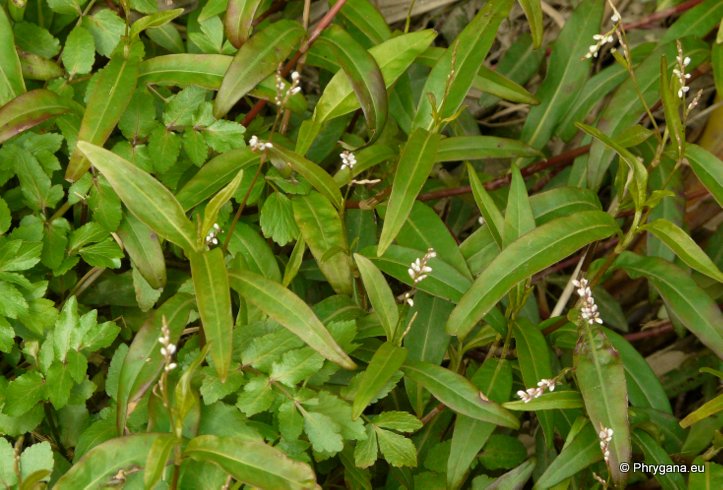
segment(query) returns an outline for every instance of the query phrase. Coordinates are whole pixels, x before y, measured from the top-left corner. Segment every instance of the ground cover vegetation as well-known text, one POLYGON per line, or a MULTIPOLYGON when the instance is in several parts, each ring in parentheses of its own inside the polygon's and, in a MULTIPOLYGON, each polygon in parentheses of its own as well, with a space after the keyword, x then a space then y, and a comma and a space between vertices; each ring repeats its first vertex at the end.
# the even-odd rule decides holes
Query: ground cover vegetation
POLYGON ((723 488, 721 362, 723 352, 721 203, 723 199, 723 2, 716 0, 480 0, 406 2, 266 0, 204 0, 181 3, 160 0, 0 0, 0 488, 143 488, 357 488, 455 489, 460 488, 723 488))

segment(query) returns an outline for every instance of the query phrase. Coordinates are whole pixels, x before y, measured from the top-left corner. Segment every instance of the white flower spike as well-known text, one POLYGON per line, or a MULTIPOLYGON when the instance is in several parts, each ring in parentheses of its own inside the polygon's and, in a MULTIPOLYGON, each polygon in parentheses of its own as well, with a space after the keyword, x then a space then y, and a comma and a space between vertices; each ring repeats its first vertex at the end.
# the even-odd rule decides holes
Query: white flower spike
POLYGON ((582 278, 579 280, 573 280, 572 283, 577 289, 577 294, 582 300, 581 317, 590 325, 603 323, 599 313, 598 308, 592 295, 592 291, 586 278, 582 278))

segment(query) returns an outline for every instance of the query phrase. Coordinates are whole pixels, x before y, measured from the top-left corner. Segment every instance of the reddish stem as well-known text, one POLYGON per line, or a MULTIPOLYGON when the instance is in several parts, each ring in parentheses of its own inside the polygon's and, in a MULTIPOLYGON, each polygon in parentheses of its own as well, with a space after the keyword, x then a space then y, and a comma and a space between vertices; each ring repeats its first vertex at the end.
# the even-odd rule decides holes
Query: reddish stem
MULTIPOLYGON (((329 10, 314 28, 309 37, 301 47, 283 68, 281 72, 282 77, 288 76, 303 55, 307 52, 322 33, 331 23, 337 14, 345 4, 347 0, 338 0, 329 10)), ((242 123, 246 128, 266 105, 267 100, 263 99, 257 102, 246 115, 242 123)))
POLYGON ((663 19, 682 13, 700 4, 704 0, 690 0, 678 5, 662 11, 656 12, 647 16, 632 22, 624 24, 624 28, 628 30, 642 27, 663 19))
POLYGON ((657 328, 644 330, 639 332, 632 333, 624 335, 625 339, 630 342, 642 340, 657 336, 673 331, 673 327, 671 323, 667 323, 657 328))

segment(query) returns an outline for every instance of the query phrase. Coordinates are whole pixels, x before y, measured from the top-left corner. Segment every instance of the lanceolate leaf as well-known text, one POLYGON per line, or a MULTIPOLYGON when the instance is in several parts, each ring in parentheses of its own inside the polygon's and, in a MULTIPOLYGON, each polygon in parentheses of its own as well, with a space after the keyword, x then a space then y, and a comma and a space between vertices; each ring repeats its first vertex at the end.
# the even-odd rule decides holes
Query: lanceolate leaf
POLYGON ((543 28, 543 21, 541 4, 541 0, 520 0, 520 4, 527 18, 535 47, 540 47, 542 42, 543 28))
POLYGON ((688 234, 670 221, 662 219, 659 219, 649 223, 643 227, 661 240, 686 264, 697 271, 710 277, 719 282, 723 282, 723 274, 713 262, 688 234))
POLYGON ((403 149, 396 169, 395 176, 377 251, 378 255, 382 255, 392 242, 407 219, 413 203, 429 175, 433 166, 439 140, 438 134, 426 131, 422 129, 417 129, 412 133, 403 149))
POLYGON ((242 439, 237 437, 220 437, 209 435, 201 435, 191 440, 184 451, 184 455, 205 463, 214 463, 222 468, 236 479, 253 487, 275 489, 312 489, 317 487, 313 470, 307 464, 291 459, 283 452, 260 441, 242 439))
POLYGON ((306 179, 313 187, 327 198, 337 209, 341 208, 343 199, 337 185, 332 177, 318 165, 302 156, 278 145, 274 145, 269 151, 271 155, 280 159, 288 163, 294 171, 298 173, 306 179))
POLYGON ((13 30, 4 8, 0 8, 0 106, 2 106, 12 99, 22 94, 26 90, 24 82, 20 63, 14 41, 13 30))
POLYGON ((627 474, 619 468, 621 464, 630 462, 631 452, 630 429, 628 418, 628 396, 623 364, 618 352, 611 345, 601 328, 596 325, 590 325, 585 322, 574 352, 573 361, 577 383, 585 403, 586 411, 596 431, 608 428, 614 431, 609 447, 610 456, 607 465, 613 479, 617 485, 622 486, 627 478, 627 474))
POLYGON ((512 176, 508 198, 503 231, 503 246, 506 246, 535 227, 535 221, 528 196, 525 182, 518 168, 514 165, 512 171, 512 176))
POLYGON ((350 294, 352 290, 351 258, 349 257, 346 239, 338 213, 325 197, 318 193, 313 192, 308 195, 294 198, 292 203, 294 218, 299 227, 301 234, 315 258, 322 272, 326 277, 330 284, 338 294, 350 294))
POLYGON ((235 56, 227 71, 214 103, 214 116, 220 118, 229 112, 234 105, 239 100, 264 79, 272 74, 293 49, 304 34, 303 28, 296 22, 284 19, 270 25, 255 35, 243 44, 235 56))
POLYGON ((474 199, 484 219, 484 224, 488 227, 491 234, 500 249, 503 245, 504 219, 493 200, 480 181, 472 166, 468 164, 467 169, 470 183, 474 199))
POLYGON ((65 98, 45 89, 36 89, 20 95, 1 107, 0 108, 0 143, 5 141, 55 116, 70 112, 82 112, 83 107, 73 101, 65 98))
POLYGON ((608 237, 619 230, 612 217, 602 211, 588 211, 565 217, 556 219, 524 235, 503 250, 478 277, 472 286, 463 296, 448 320, 447 331, 453 335, 464 337, 473 327, 514 285, 564 258, 588 244, 608 237))
POLYGON ((245 300, 255 305, 266 314, 303 340, 321 355, 347 369, 353 369, 356 365, 339 346, 310 308, 296 295, 276 282, 271 281, 249 271, 234 271, 229 273, 230 284, 245 300))
POLYGON ((145 433, 132 435, 109 440, 91 449, 57 481, 54 487, 60 490, 87 490, 104 487, 113 484, 115 475, 122 469, 126 470, 131 467, 137 467, 142 468, 145 464, 148 452, 157 439, 174 439, 173 434, 145 433))
POLYGON ((229 40, 236 48, 240 48, 243 43, 247 41, 250 35, 254 18, 264 2, 263 0, 228 0, 228 4, 224 21, 224 30, 226 35, 229 40))
POLYGON ((723 323, 723 318, 719 309, 715 303, 695 282, 692 278, 675 265, 656 257, 642 257, 630 252, 623 252, 616 261, 616 266, 625 270, 632 278, 645 277, 651 283, 660 294, 665 302, 669 312, 673 315, 704 344, 719 356, 723 358, 723 333, 720 327, 723 323))
MULTIPOLYGON (((386 88, 389 88, 412 63, 419 54, 430 45, 436 35, 433 30, 427 30, 401 35, 369 49, 369 53, 379 66, 386 88)), ((320 122, 349 113, 359 107, 359 102, 354 95, 355 90, 350 78, 344 72, 340 71, 330 80, 316 106, 314 117, 320 122)))
POLYGON ((413 129, 419 128, 429 130, 434 124, 432 102, 427 94, 431 94, 440 117, 447 118, 455 114, 466 96, 478 70, 494 41, 498 27, 512 6, 513 0, 492 0, 485 4, 445 52, 432 70, 422 90, 422 94, 413 123, 413 129), (453 72, 455 76, 449 76, 453 72))
POLYGON ((518 140, 489 136, 458 136, 454 137, 444 138, 440 141, 435 161, 442 162, 472 160, 494 158, 535 157, 542 155, 539 151, 518 140))
POLYGON ((714 155, 705 149, 697 145, 691 144, 686 144, 686 148, 685 155, 693 171, 703 184, 711 193, 719 205, 723 206, 723 162, 714 155))
POLYGON ((231 362, 231 349, 233 341, 233 319, 231 309, 231 302, 228 278, 223 252, 219 247, 208 251, 197 252, 193 251, 187 252, 189 256, 196 299, 200 314, 206 340, 209 346, 209 351, 219 377, 223 382, 226 378, 231 362))
POLYGON ((78 143, 78 149, 97 169, 101 171, 128 209, 142 222, 154 230, 157 234, 188 251, 196 250, 195 228, 185 215, 182 207, 168 189, 150 175, 131 163, 109 151, 89 143, 82 141, 78 143))
POLYGON ((560 391, 548 392, 528 402, 518 400, 504 403, 502 407, 515 411, 541 411, 559 409, 567 409, 580 408, 584 407, 583 399, 577 391, 567 390, 569 391, 560 391))
POLYGON ((372 143, 379 136, 386 122, 388 110, 387 106, 388 100, 384 77, 375 58, 355 41, 346 31, 335 25, 330 25, 316 41, 315 48, 331 55, 341 67, 348 78, 365 116, 372 143))
POLYGON ((366 291, 372 306, 378 317, 387 336, 387 341, 394 342, 396 335, 396 330, 399 319, 398 307, 393 294, 388 284, 383 275, 375 265, 367 258, 356 253, 354 257, 366 291))
POLYGON ((531 109, 522 131, 521 138, 534 148, 541 149, 545 147, 558 123, 565 115, 587 78, 590 65, 589 61, 581 61, 581 57, 585 55, 593 35, 598 33, 604 5, 596 0, 585 0, 578 5, 572 16, 566 23, 554 45, 550 59, 546 77, 536 94, 540 101, 539 105, 531 109))
POLYGON ((368 366, 362 375, 354 400, 352 407, 352 418, 358 418, 371 401, 375 399, 384 388, 388 381, 405 362, 407 355, 407 350, 388 341, 383 344, 377 349, 368 366))
POLYGON ((118 230, 119 235, 127 252, 135 266, 149 284, 155 289, 164 288, 166 281, 166 272, 165 261, 159 238, 152 230, 131 214, 126 214, 118 230))
MULTIPOLYGON (((89 86, 88 103, 78 133, 78 139, 97 145, 102 146, 110 135, 132 98, 136 85, 139 69, 139 65, 144 53, 143 44, 137 41, 129 46, 120 48, 118 52, 111 57, 111 61, 94 77, 89 86)), ((72 182, 77 181, 88 169, 91 163, 77 148, 73 153, 65 175, 66 179, 72 182)))
POLYGON ((510 428, 519 428, 519 421, 509 412, 493 402, 484 400, 480 395, 479 390, 469 381, 460 375, 442 367, 429 363, 418 361, 407 360, 403 368, 405 373, 410 379, 426 388, 434 397, 454 411, 463 415, 479 420, 510 428))
POLYGON ((579 419, 584 422, 584 427, 575 431, 575 425, 569 435, 561 452, 552 462, 538 479, 536 485, 540 488, 550 488, 594 463, 603 459, 603 453, 601 452, 597 435, 598 430, 594 429, 588 421, 579 419))
POLYGON ((142 62, 139 69, 139 83, 177 86, 182 87, 194 85, 217 91, 221 86, 224 76, 228 69, 233 58, 229 56, 217 54, 185 54, 173 54, 160 56, 148 59, 142 62))

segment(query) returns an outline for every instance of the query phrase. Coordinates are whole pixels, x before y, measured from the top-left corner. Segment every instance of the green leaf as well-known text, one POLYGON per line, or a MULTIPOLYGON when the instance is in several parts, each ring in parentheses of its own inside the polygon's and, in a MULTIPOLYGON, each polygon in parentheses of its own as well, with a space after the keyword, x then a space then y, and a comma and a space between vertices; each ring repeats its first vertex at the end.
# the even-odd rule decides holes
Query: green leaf
POLYGON ((503 245, 504 219, 502 215, 493 200, 480 181, 472 166, 468 164, 467 169, 469 179, 474 199, 481 213, 485 223, 497 244, 500 249, 503 245))
POLYGON ((569 433, 562 451, 550 464, 536 482, 536 487, 543 488, 550 488, 604 458, 600 448, 597 432, 586 419, 578 419, 585 425, 579 428, 574 426, 569 433))
POLYGON ((337 344, 323 325, 306 304, 299 297, 279 284, 249 271, 231 271, 229 275, 230 284, 244 299, 256 306, 270 317, 296 335, 324 357, 347 369, 355 369, 355 364, 337 344))
POLYGON ((223 120, 217 120, 203 130, 203 134, 206 141, 211 148, 216 151, 221 153, 245 146, 242 136, 246 130, 242 125, 233 121, 223 120))
POLYGON ((512 102, 535 105, 539 104, 539 100, 522 86, 518 84, 494 70, 488 68, 483 65, 479 70, 473 82, 473 87, 479 89, 483 92, 500 98, 512 102))
POLYGON ((480 454, 479 459, 483 466, 490 470, 511 469, 526 460, 527 452, 524 445, 516 438, 510 435, 498 434, 493 434, 484 446, 484 451, 480 454))
POLYGON ((112 54, 125 32, 126 26, 125 22, 111 9, 102 9, 91 15, 86 15, 82 17, 82 23, 84 27, 90 31, 94 38, 97 51, 103 56, 112 58, 112 54))
POLYGON ((673 315, 704 344, 719 356, 723 356, 723 334, 719 326, 723 320, 719 309, 711 298, 683 271, 675 265, 656 257, 642 257, 630 252, 623 252, 616 261, 616 266, 625 270, 632 278, 645 277, 661 295, 669 311, 673 315))
POLYGON ((93 219, 110 232, 116 231, 120 223, 122 216, 121 204, 120 200, 108 182, 104 177, 100 176, 95 178, 87 202, 92 213, 93 219))
POLYGON ((47 388, 47 394, 48 398, 56 410, 59 410, 67 405, 71 390, 74 385, 69 368, 61 362, 54 362, 49 369, 46 376, 47 388))
POLYGON ((295 197, 292 201, 294 216, 303 237, 324 275, 338 294, 350 294, 353 288, 352 282, 351 259, 348 254, 348 248, 340 217, 327 198, 320 194, 312 192, 308 195, 295 197))
POLYGON ((216 54, 192 54, 185 53, 159 56, 145 60, 139 66, 139 82, 147 84, 170 85, 184 87, 195 85, 207 89, 218 90, 221 86, 225 74, 233 58, 231 56, 216 54))
POLYGON ((278 145, 274 145, 268 152, 274 158, 287 162, 291 169, 299 174, 311 184, 315 189, 326 197, 337 209, 341 209, 342 205, 343 199, 336 183, 331 176, 318 165, 298 154, 278 145))
POLYGON ((95 61, 95 46, 93 37, 90 32, 81 25, 77 25, 70 33, 66 39, 61 58, 66 71, 72 76, 79 74, 86 74, 90 72, 95 61))
POLYGON ((719 205, 723 206, 723 163, 714 155, 705 149, 697 145, 686 143, 685 156, 697 177, 710 192, 719 205))
POLYGON ((585 403, 585 409, 596 431, 608 428, 613 430, 613 436, 609 447, 610 455, 607 465, 611 475, 617 485, 622 486, 627 478, 626 472, 621 471, 621 464, 630 462, 631 452, 630 429, 628 417, 628 396, 623 363, 617 351, 613 348, 601 328, 596 325, 590 325, 584 320, 579 321, 584 324, 572 359, 577 383, 585 403))
POLYGON ((226 152, 210 160, 178 191, 176 198, 181 204, 184 210, 189 210, 213 195, 231 181, 240 171, 258 163, 259 156, 246 147, 226 152))
POLYGON ((0 8, 0 108, 14 98, 22 94, 26 91, 19 58, 16 50, 12 27, 6 13, 4 8, 0 8))
POLYGON ((166 280, 166 271, 165 260, 159 239, 153 231, 131 214, 126 214, 118 230, 118 234, 135 268, 144 278, 152 288, 159 289, 165 286, 166 280))
POLYGON ((550 139, 555 128, 565 115, 588 77, 590 61, 580 59, 587 51, 593 35, 598 33, 604 8, 604 4, 595 0, 585 0, 579 4, 565 24, 552 50, 546 77, 536 94, 541 103, 531 109, 521 133, 521 139, 534 148, 543 149, 550 139))
POLYGON ((244 390, 239 395, 236 405, 246 416, 250 417, 258 413, 265 411, 270 407, 274 400, 274 393, 271 387, 270 379, 265 376, 255 376, 248 381, 244 386, 244 390))
POLYGON ((82 107, 77 103, 44 89, 36 89, 19 95, 6 104, 0 107, 0 144, 5 141, 53 117, 70 112, 82 112, 82 107))
POLYGON ((254 19, 265 3, 264 0, 228 0, 224 22, 224 28, 227 38, 236 48, 240 48, 249 38, 253 24, 254 19))
MULTIPOLYGON (((7 464, 0 466, 0 483, 1 483, 8 488, 12 488, 17 482, 17 476, 13 467, 13 465, 7 464)), ((15 453, 13 447, 5 437, 1 437, 0 440, 0 460, 5 461, 13 461, 15 457, 15 453)))
POLYGON ((406 375, 415 382, 425 387, 441 402, 456 412, 475 419, 506 427, 515 428, 519 427, 519 422, 512 414, 493 402, 484 400, 475 386, 462 376, 439 366, 424 362, 407 360, 403 368, 406 375))
POLYGON ((254 227, 241 222, 238 222, 230 241, 228 249, 234 256, 241 255, 245 263, 245 267, 252 272, 259 274, 273 281, 277 282, 281 282, 281 274, 274 254, 266 241, 254 227))
POLYGON ((357 442, 354 451, 354 457, 355 465, 360 468, 366 468, 372 466, 377 459, 378 455, 378 444, 376 431, 372 424, 368 424, 366 430, 367 439, 357 442))
POLYGON ((145 488, 153 488, 164 476, 167 464, 171 456, 171 452, 178 446, 178 441, 173 438, 159 438, 154 441, 149 449, 144 471, 143 480, 145 488))
POLYGON ((294 218, 294 213, 291 200, 283 194, 279 192, 274 192, 266 198, 260 212, 259 224, 263 232, 265 237, 270 238, 282 247, 299 237, 299 228, 294 218))
POLYGON ((231 182, 215 195, 208 203, 205 208, 199 239, 203 240, 212 229, 223 206, 228 203, 238 190, 244 175, 244 171, 240 170, 237 175, 233 178, 231 182))
POLYGON ((160 27, 170 22, 184 13, 184 9, 180 8, 161 11, 142 17, 134 21, 131 27, 129 35, 130 39, 137 39, 140 33, 147 29, 160 27))
POLYGON ((223 253, 221 249, 217 248, 212 250, 200 252, 188 251, 196 299, 203 326, 205 338, 210 347, 210 354, 219 377, 224 382, 231 366, 231 349, 233 342, 233 334, 232 330, 234 323, 231 310, 231 302, 228 277, 223 253))
POLYGON ((236 479, 251 486, 263 488, 292 489, 302 488, 307 489, 316 488, 315 476, 311 468, 307 464, 293 460, 280 450, 267 445, 262 442, 247 440, 235 437, 221 437, 202 435, 191 440, 183 453, 195 460, 214 463, 222 468, 236 479))
POLYGON ((59 14, 72 15, 78 15, 82 12, 82 8, 88 0, 48 0, 48 5, 51 10, 59 14))
POLYGON ((381 257, 396 237, 407 219, 413 203, 430 174, 440 138, 438 134, 426 131, 422 129, 416 129, 410 136, 402 150, 397 167, 377 252, 381 257))
POLYGON ((319 50, 325 55, 339 64, 347 76, 359 102, 366 120, 371 142, 378 138, 386 123, 388 109, 387 104, 388 99, 384 77, 375 58, 360 45, 345 31, 339 26, 333 24, 325 29, 314 45, 314 50, 319 50))
POLYGON ((137 89, 132 98, 126 110, 120 118, 117 126, 128 140, 132 140, 147 137, 155 126, 156 109, 154 97, 146 89, 137 89))
POLYGON ((503 246, 507 246, 521 236, 535 228, 535 222, 525 182, 517 166, 513 166, 512 171, 512 175, 505 216, 503 231, 503 246))
POLYGON ((196 250, 195 228, 185 215, 182 207, 171 193, 159 182, 150 175, 124 159, 100 147, 82 141, 78 143, 78 148, 106 178, 129 210, 142 222, 146 224, 160 236, 178 245, 188 251, 196 250))
POLYGON ((668 220, 662 219, 658 219, 643 226, 642 229, 649 231, 666 244, 685 263, 697 271, 710 277, 719 282, 723 282, 723 274, 705 253, 686 232, 668 220))
POLYGON ((294 280, 301 266, 306 249, 306 244, 303 238, 299 237, 295 244, 291 254, 284 270, 283 277, 281 282, 284 287, 288 287, 290 283, 294 280))
POLYGON ((459 302, 448 319, 447 328, 448 333, 464 337, 474 326, 514 285, 566 257, 588 244, 608 237, 618 231, 618 227, 613 218, 601 211, 587 211, 553 220, 524 235, 504 249, 478 277, 459 302))
POLYGON ((383 428, 390 429, 402 432, 415 432, 424 426, 421 421, 407 412, 401 411, 387 411, 377 415, 373 416, 372 421, 375 426, 383 428))
MULTIPOLYGON (((558 409, 571 409, 584 407, 583 399, 577 391, 556 391, 545 393, 539 397, 535 398, 528 402, 520 400, 507 402, 502 404, 505 409, 516 411, 540 411, 558 409)), ((532 383, 525 383, 531 386, 532 383)))
POLYGON ((16 23, 13 27, 15 35, 15 43, 20 50, 32 53, 45 58, 54 58, 60 51, 60 42, 46 29, 36 24, 22 21, 16 23))
POLYGON ((683 419, 680 422, 680 427, 687 428, 723 410, 723 393, 705 403, 697 409, 690 413, 683 419))
POLYGON ((48 477, 53 470, 54 464, 54 458, 50 442, 44 441, 26 448, 21 454, 19 463, 23 484, 21 488, 34 488, 27 484, 36 479, 36 483, 48 477), (45 476, 38 476, 39 471, 45 476))
MULTIPOLYGON (((643 453, 645 457, 645 463, 652 465, 659 465, 659 467, 671 467, 674 463, 668 454, 652 436, 642 430, 635 430, 632 435, 632 439, 634 443, 643 453)), ((664 490, 682 490, 686 488, 694 488, 686 486, 683 476, 677 472, 672 472, 660 471, 653 475, 664 490)))
MULTIPOLYGON (((82 140, 95 145, 102 145, 110 135, 129 103, 133 95, 138 75, 138 67, 144 52, 142 43, 134 43, 127 49, 127 53, 120 53, 113 56, 108 64, 94 76, 88 89, 87 105, 78 132, 78 140, 82 140)), ((72 155, 65 174, 66 179, 73 182, 79 179, 89 168, 90 164, 77 147, 72 155)))
MULTIPOLYGON (((375 5, 367 0, 347 0, 339 13, 342 17, 350 23, 374 45, 380 44, 390 38, 392 34, 390 29, 385 19, 375 5)), ((336 4, 335 0, 332 4, 336 4)))
POLYGON ((666 57, 662 56, 660 61, 661 93, 661 99, 664 111, 666 127, 672 143, 674 143, 677 150, 677 155, 680 156, 683 152, 685 136, 685 130, 681 119, 680 112, 681 101, 677 94, 679 83, 675 76, 675 85, 671 86, 671 76, 666 57))
MULTIPOLYGON (((401 35, 388 40, 369 49, 369 53, 376 62, 383 78, 385 86, 388 90, 394 83, 407 69, 419 54, 428 47, 436 36, 435 32, 431 30, 425 30, 401 35)), ((321 123, 330 119, 344 115, 358 108, 360 104, 354 95, 354 89, 349 76, 340 71, 335 74, 326 86, 315 108, 314 119, 321 123)), ((344 5, 342 12, 347 8, 348 4, 344 5)))
POLYGON ((417 466, 417 452, 413 442, 408 438, 390 431, 374 427, 380 450, 385 460, 394 467, 401 467, 406 466, 413 467, 417 466))
POLYGON ((117 481, 114 477, 121 469, 126 470, 131 467, 136 466, 142 467, 146 461, 148 453, 157 439, 170 439, 175 440, 171 434, 145 433, 112 439, 96 446, 89 451, 58 480, 54 487, 60 490, 75 490, 96 488, 111 484, 117 481))
POLYGON ((287 57, 304 34, 303 28, 297 23, 290 20, 283 19, 270 25, 252 37, 242 45, 228 68, 214 103, 214 114, 216 118, 220 118, 229 112, 236 103, 265 78, 273 73, 281 62, 287 57))
POLYGON ((270 374, 270 378, 280 382, 290 387, 294 387, 298 383, 318 372, 322 368, 324 360, 318 353, 308 347, 300 348, 285 353, 279 362, 273 362, 270 374))
POLYGON ((542 154, 537 150, 520 141, 511 139, 492 136, 455 136, 441 139, 436 156, 437 162, 446 162, 495 158, 530 157, 538 157, 542 154))
POLYGON ((512 7, 512 0, 494 0, 485 4, 458 36, 435 65, 425 83, 413 123, 413 128, 429 130, 435 124, 433 112, 437 113, 441 119, 452 117, 459 109, 471 86, 477 72, 493 43, 500 24, 512 7), (433 106, 428 94, 431 94, 437 107, 433 106))
POLYGON ((332 418, 324 414, 311 411, 303 411, 304 423, 304 428, 315 451, 319 452, 336 453, 343 449, 343 439, 340 433, 341 428, 332 418))
POLYGON ((174 132, 169 130, 166 126, 161 125, 157 125, 150 135, 147 146, 149 155, 153 162, 153 168, 156 174, 163 174, 170 170, 176 163, 180 154, 182 142, 181 138, 174 132))
POLYGON ((45 381, 37 371, 28 371, 8 383, 5 393, 5 403, 2 411, 7 415, 14 416, 19 416, 26 413, 40 402, 46 397, 46 386, 45 381))
POLYGON ((396 345, 388 341, 383 344, 377 349, 368 366, 361 376, 360 383, 355 396, 352 408, 352 417, 355 419, 359 417, 372 400, 376 399, 379 393, 384 387, 388 381, 405 362, 407 355, 407 350, 396 345))
POLYGON ((388 341, 393 342, 396 338, 396 330, 399 320, 398 308, 393 294, 388 284, 383 275, 376 266, 364 256, 355 253, 354 257, 366 291, 370 302, 380 321, 385 331, 388 341))
POLYGON ((543 33, 543 21, 541 4, 541 0, 520 0, 520 4, 530 25, 530 29, 535 47, 538 48, 541 46, 543 33))

